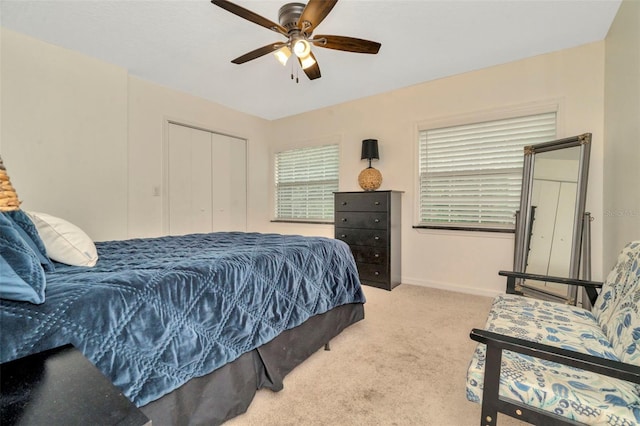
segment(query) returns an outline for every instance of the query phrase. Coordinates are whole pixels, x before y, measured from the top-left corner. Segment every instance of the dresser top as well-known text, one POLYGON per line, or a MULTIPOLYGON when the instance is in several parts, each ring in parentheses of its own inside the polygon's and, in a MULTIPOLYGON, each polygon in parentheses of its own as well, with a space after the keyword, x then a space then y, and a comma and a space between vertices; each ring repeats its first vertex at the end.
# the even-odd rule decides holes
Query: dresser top
POLYGON ((377 190, 375 191, 338 191, 334 192, 334 194, 338 194, 357 193, 404 193, 404 191, 392 190, 377 190))

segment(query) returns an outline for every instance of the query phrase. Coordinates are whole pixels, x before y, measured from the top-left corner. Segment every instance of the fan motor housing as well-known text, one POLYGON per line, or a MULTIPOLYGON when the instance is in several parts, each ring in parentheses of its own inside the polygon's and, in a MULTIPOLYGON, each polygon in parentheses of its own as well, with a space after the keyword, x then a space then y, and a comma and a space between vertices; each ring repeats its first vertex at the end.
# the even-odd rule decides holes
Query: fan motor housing
POLYGON ((288 3, 281 7, 278 14, 279 20, 280 25, 290 31, 294 29, 298 29, 298 21, 306 6, 305 4, 301 3, 288 3))

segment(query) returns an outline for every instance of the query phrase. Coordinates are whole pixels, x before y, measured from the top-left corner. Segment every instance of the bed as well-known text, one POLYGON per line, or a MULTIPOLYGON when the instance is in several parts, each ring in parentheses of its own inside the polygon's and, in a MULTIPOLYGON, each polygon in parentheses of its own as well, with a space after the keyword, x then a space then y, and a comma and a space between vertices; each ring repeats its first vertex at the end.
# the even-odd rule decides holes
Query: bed
POLYGON ((79 267, 53 262, 53 271, 46 272, 46 300, 40 304, 0 299, 0 363, 68 343, 73 344, 157 425, 172 424, 218 424, 246 411, 257 389, 282 390, 285 375, 348 326, 364 318, 364 297, 353 258, 347 244, 330 238, 269 234, 229 232, 103 242, 95 243, 100 258, 94 267, 79 267))

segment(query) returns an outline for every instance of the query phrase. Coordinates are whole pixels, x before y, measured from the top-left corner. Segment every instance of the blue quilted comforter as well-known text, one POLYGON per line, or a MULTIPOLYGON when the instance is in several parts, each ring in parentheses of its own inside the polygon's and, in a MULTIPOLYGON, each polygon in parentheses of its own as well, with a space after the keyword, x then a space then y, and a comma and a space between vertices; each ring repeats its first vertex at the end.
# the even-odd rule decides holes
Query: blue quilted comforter
POLYGON ((310 317, 347 303, 365 302, 351 252, 346 244, 334 239, 250 233, 214 233, 97 243, 100 260, 95 268, 73 267, 56 263, 55 272, 47 273, 46 302, 41 305, 0 300, 0 361, 4 362, 46 349, 68 343, 75 345, 137 405, 141 406, 177 388, 192 378, 204 375, 271 340, 283 331, 297 326, 310 317))

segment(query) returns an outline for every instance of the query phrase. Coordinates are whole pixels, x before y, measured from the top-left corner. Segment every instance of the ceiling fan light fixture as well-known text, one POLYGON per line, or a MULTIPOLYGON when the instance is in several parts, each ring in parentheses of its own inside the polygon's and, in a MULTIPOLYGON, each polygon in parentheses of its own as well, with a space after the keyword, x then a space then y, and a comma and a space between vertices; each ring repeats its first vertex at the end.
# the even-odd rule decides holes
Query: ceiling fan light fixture
POLYGON ((299 58, 300 60, 301 67, 303 70, 308 68, 316 64, 316 60, 310 55, 308 55, 305 57, 299 58))
POLYGON ((285 67, 288 60, 291 55, 291 51, 287 46, 283 46, 283 47, 274 52, 274 55, 279 62, 285 67))
POLYGON ((303 39, 297 39, 293 44, 293 50, 296 56, 303 60, 307 57, 309 56, 311 48, 310 49, 310 44, 307 40, 303 39))

